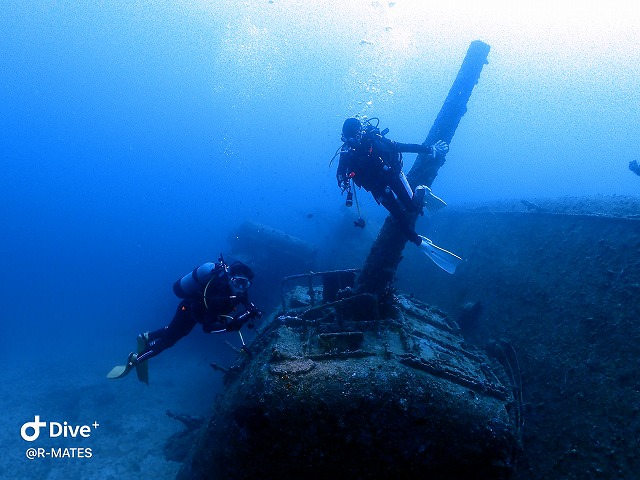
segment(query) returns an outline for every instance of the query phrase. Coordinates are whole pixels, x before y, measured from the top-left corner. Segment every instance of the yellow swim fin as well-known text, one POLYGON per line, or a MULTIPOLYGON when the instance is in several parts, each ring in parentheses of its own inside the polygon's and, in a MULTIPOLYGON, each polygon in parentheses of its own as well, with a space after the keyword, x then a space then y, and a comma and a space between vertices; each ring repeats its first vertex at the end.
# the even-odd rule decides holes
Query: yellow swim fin
POLYGON ((459 265, 463 262, 462 258, 453 253, 442 248, 436 245, 429 239, 420 235, 422 241, 420 247, 421 249, 435 264, 448 273, 454 274, 457 267, 459 265))
POLYGON ((135 354, 131 353, 128 358, 127 364, 123 365, 118 365, 112 368, 110 372, 107 374, 107 378, 114 379, 121 378, 125 376, 133 369, 134 365, 133 361, 135 354))

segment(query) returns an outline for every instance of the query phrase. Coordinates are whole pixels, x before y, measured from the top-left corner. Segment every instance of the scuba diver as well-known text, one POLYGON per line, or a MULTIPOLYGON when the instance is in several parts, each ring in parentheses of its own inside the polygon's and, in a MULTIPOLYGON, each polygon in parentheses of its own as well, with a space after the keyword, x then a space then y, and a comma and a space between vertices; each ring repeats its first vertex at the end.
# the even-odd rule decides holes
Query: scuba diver
MULTIPOLYGON (((147 361, 173 345, 191 331, 198 322, 205 333, 213 333, 238 331, 243 345, 242 349, 248 353, 240 330, 243 324, 263 315, 248 298, 248 291, 254 276, 252 270, 243 262, 234 262, 227 266, 221 255, 217 263, 208 262, 201 265, 175 282, 173 286, 174 293, 182 299, 170 324, 158 330, 139 334, 137 338, 137 352, 129 354, 126 364, 114 367, 106 378, 122 378, 135 367, 139 380, 148 384, 148 370, 147 361)), ((253 327, 251 322, 248 327, 253 327)))
MULTIPOLYGON (((460 257, 435 245, 431 240, 416 233, 412 226, 410 216, 421 214, 425 206, 431 212, 443 207, 447 204, 432 193, 428 186, 421 185, 413 192, 403 171, 402 153, 421 153, 429 155, 436 159, 442 159, 449 150, 448 144, 440 140, 433 145, 406 144, 396 142, 385 137, 389 129, 379 130, 379 118, 372 118, 362 122, 356 118, 347 118, 342 126, 342 138, 343 144, 339 149, 339 162, 336 174, 338 185, 342 192, 347 192, 346 206, 351 206, 353 202, 352 184, 371 192, 377 203, 382 205, 388 210, 407 239, 416 245, 440 267, 449 273, 454 273, 456 268, 462 261, 460 257)), ((364 221, 360 218, 353 224, 364 228, 364 221)))

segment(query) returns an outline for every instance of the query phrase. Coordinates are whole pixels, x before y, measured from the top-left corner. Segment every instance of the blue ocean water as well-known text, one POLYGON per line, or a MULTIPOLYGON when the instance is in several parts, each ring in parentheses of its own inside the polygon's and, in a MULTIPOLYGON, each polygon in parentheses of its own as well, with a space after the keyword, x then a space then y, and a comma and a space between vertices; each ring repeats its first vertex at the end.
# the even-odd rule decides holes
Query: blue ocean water
MULTIPOLYGON (((355 114, 379 118, 393 140, 421 144, 436 116, 471 41, 481 39, 491 46, 489 58, 433 189, 450 204, 503 199, 595 195, 638 195, 640 180, 627 169, 627 162, 637 159, 640 134, 640 17, 632 10, 602 6, 596 11, 559 5, 550 19, 531 7, 509 10, 497 6, 428 5, 418 0, 327 2, 285 0, 142 2, 7 1, 0 7, 0 182, 2 334, 0 346, 7 390, 0 476, 16 463, 24 478, 68 476, 75 466, 47 460, 36 465, 23 459, 26 444, 19 436, 20 425, 38 415, 81 423, 97 420, 111 425, 109 450, 94 454, 87 469, 106 464, 134 426, 145 420, 150 404, 162 416, 165 408, 206 411, 209 402, 193 400, 202 387, 218 385, 208 368, 223 340, 188 338, 154 366, 159 385, 145 390, 132 379, 117 385, 103 381, 104 374, 128 352, 137 332, 169 322, 175 305, 170 286, 179 275, 227 250, 229 234, 245 219, 265 223, 324 248, 343 234, 345 210, 329 161, 339 145, 342 120, 355 114), (182 361, 188 364, 187 373, 174 365, 182 361), (197 367, 184 358, 197 358, 197 367)), ((362 205, 373 225, 384 219, 384 211, 362 192, 362 205)), ((135 442, 125 450, 142 459, 145 451, 135 442)), ((171 470, 158 459, 158 477, 171 470)))

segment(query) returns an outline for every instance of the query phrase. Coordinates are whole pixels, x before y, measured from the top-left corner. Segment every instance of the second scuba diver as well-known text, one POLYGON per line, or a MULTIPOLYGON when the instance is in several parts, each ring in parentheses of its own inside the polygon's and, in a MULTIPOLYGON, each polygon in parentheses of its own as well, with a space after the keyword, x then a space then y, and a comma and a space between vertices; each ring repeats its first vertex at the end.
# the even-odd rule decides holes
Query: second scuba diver
POLYGON ((138 350, 129 354, 126 364, 114 367, 106 377, 111 378, 122 378, 135 368, 140 381, 148 383, 147 361, 173 345, 191 331, 198 322, 205 333, 213 333, 239 331, 242 326, 262 314, 248 298, 248 291, 254 276, 253 271, 244 263, 236 261, 227 266, 221 255, 217 263, 208 262, 201 265, 175 282, 173 286, 174 293, 182 299, 173 318, 169 325, 154 331, 141 333, 137 338, 138 350))

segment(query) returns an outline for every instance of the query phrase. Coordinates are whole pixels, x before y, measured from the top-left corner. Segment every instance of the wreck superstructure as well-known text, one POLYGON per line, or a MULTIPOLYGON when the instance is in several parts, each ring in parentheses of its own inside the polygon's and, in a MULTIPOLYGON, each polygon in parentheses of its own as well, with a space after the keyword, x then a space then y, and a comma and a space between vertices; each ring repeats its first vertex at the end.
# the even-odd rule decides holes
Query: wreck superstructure
MULTIPOLYGON (((225 387, 190 462, 184 468, 184 478, 230 479, 271 478, 406 478, 417 474, 423 478, 509 479, 518 442, 518 401, 502 367, 479 350, 464 344, 457 325, 441 312, 406 296, 397 295, 391 303, 381 306, 372 294, 357 294, 349 287, 337 290, 332 298, 323 295, 323 285, 308 285, 302 276, 304 285, 297 285, 285 294, 285 306, 274 313, 250 347, 251 355, 244 355, 225 375, 225 387)), ((327 284, 334 285, 336 272, 329 272, 323 277, 327 284)))

